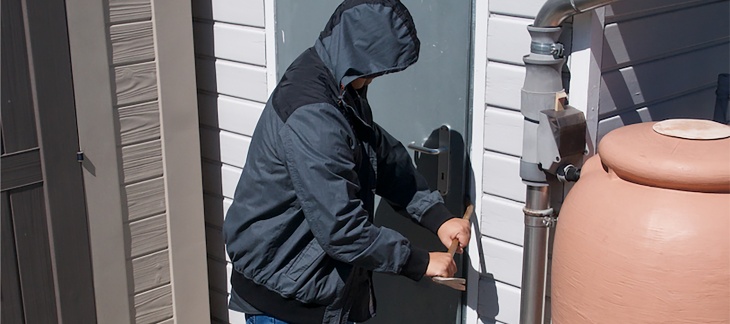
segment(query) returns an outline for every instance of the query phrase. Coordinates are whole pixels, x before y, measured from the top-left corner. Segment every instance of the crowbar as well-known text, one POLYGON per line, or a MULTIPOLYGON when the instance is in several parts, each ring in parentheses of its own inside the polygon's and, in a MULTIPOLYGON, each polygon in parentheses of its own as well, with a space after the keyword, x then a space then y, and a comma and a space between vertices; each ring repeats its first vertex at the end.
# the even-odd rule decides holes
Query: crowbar
MULTIPOLYGON (((432 280, 437 283, 442 284, 457 290, 464 291, 466 290, 466 282, 465 278, 454 278, 436 277, 432 277, 432 280)), ((452 242, 447 252, 453 257, 459 245, 459 241, 455 237, 452 242)), ((472 213, 473 213, 474 207, 471 203, 466 209, 463 219, 469 221, 472 213)))

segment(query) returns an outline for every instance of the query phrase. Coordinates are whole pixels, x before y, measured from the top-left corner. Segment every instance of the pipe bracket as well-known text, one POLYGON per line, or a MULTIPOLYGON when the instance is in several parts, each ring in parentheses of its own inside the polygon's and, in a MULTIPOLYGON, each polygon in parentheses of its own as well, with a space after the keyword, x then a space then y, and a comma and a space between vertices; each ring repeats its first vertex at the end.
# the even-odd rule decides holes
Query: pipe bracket
POLYGON ((543 217, 542 221, 544 226, 547 227, 554 227, 556 224, 558 219, 557 217, 547 216, 545 217, 543 217))

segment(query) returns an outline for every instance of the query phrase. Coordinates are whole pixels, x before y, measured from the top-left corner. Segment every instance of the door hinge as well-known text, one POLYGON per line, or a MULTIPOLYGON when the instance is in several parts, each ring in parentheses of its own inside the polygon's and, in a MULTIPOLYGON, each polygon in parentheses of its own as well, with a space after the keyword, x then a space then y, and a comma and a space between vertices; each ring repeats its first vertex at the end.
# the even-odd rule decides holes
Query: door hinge
POLYGON ((76 156, 77 162, 82 163, 84 160, 84 152, 82 151, 78 151, 76 154, 76 156))

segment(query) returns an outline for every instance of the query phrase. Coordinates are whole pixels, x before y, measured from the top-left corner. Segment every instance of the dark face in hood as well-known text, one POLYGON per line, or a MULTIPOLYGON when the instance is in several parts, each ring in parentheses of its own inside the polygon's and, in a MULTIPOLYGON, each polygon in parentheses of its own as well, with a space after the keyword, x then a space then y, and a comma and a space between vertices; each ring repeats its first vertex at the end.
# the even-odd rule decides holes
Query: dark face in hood
POLYGON ((340 84, 345 85, 360 77, 374 76, 401 71, 417 61, 420 47, 412 17, 404 5, 396 0, 346 0, 336 10, 325 27, 315 45, 318 54, 335 78, 340 84))

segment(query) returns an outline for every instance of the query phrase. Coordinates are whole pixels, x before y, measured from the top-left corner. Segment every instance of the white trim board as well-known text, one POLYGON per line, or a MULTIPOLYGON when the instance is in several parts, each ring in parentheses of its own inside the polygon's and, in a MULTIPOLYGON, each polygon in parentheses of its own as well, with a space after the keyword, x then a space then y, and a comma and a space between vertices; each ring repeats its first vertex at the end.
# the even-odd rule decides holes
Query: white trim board
POLYGON ((278 81, 276 77, 277 73, 276 66, 276 41, 275 8, 275 0, 264 0, 265 30, 266 67, 267 85, 267 94, 270 96, 274 89, 278 81))
POLYGON ((468 258, 471 262, 467 276, 467 299, 464 317, 466 323, 481 323, 479 316, 479 310, 480 282, 481 272, 486 270, 481 267, 483 257, 480 253, 481 235, 481 217, 483 188, 482 190, 484 139, 484 123, 486 102, 487 64, 487 44, 489 5, 488 1, 473 1, 473 23, 472 98, 470 134, 470 143, 469 154, 473 175, 471 179, 472 196, 472 202, 475 208, 472 217, 472 234, 467 253, 474 257, 468 258))

